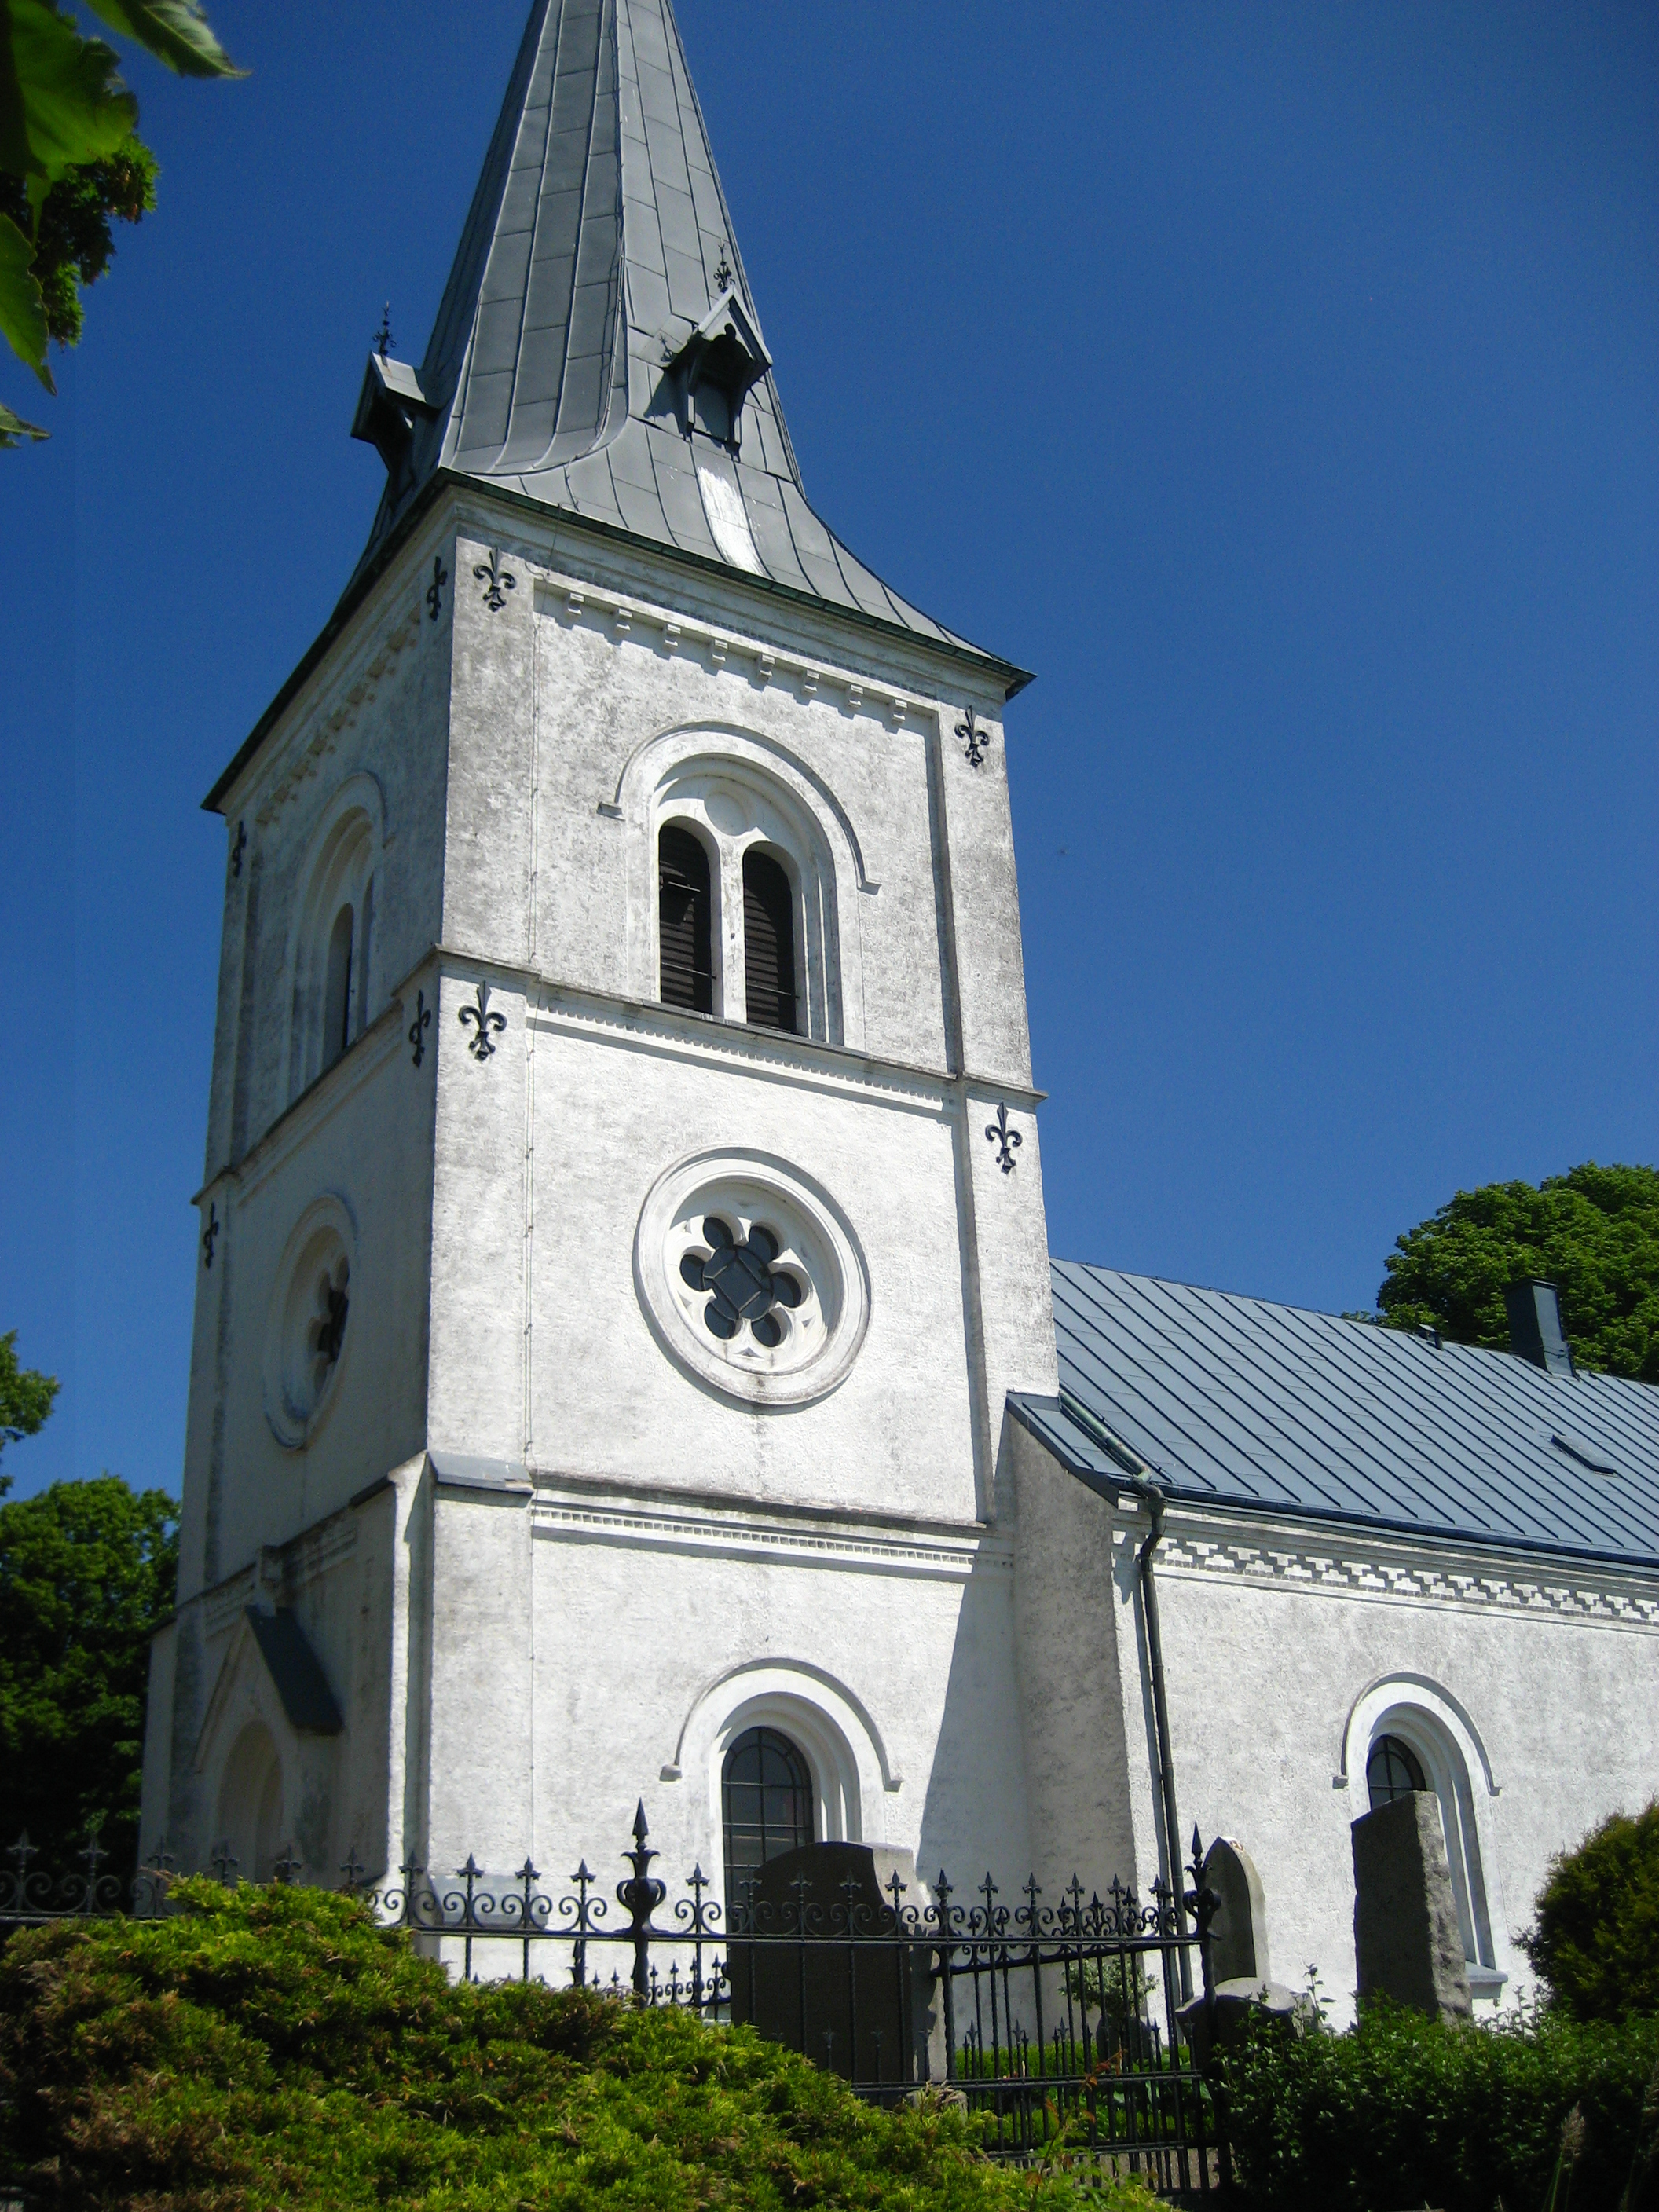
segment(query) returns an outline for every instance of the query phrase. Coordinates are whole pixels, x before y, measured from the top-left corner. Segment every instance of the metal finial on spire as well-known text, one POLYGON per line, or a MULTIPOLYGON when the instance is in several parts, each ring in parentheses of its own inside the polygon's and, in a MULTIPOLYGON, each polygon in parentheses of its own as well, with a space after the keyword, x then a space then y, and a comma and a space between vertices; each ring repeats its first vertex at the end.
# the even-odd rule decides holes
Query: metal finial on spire
POLYGON ((386 359, 389 348, 396 342, 389 323, 389 300, 384 305, 382 322, 375 336, 374 343, 380 357, 383 362, 386 359))
POLYGON ((714 273, 714 281, 720 291, 726 292, 731 289, 733 282, 733 273, 729 265, 726 247, 723 243, 719 264, 714 273))

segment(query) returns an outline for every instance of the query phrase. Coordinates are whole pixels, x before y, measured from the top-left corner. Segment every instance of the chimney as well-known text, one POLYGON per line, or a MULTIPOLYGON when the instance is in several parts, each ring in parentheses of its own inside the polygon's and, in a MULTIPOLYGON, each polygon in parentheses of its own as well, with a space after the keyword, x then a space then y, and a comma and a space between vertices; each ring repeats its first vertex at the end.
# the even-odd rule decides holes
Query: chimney
POLYGON ((1559 1289, 1553 1282, 1534 1279, 1524 1279, 1508 1286, 1504 1294, 1512 1352, 1553 1374, 1570 1376, 1574 1372, 1570 1349, 1562 1327, 1559 1289))

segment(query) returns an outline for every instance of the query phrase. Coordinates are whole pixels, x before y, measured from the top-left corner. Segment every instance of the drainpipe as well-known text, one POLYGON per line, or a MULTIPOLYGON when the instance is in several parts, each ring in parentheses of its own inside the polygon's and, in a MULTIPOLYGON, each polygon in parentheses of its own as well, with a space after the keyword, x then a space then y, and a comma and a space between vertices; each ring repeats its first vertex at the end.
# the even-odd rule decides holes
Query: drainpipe
MULTIPOLYGON (((1169 1863, 1167 1871, 1176 1911, 1178 1932, 1184 1937, 1187 1927, 1183 1871, 1156 1581, 1153 1568, 1154 1555, 1165 1531, 1166 1500, 1155 1469, 1077 1402, 1063 1395, 1065 1411, 1093 1437, 1123 1470, 1122 1486, 1148 1504, 1152 1529, 1137 1554, 1152 1696, 1159 1786, 1169 1863)), ((1182 2000, 1186 2002, 1193 1995, 1189 1960, 1184 1948, 1178 1952, 1182 2000)))
MULTIPOLYGON (((1180 1858, 1181 1842, 1153 1556, 1164 1534, 1166 1504, 1164 1495, 1148 1471, 1130 1480, 1128 1486, 1147 1504, 1151 1518, 1150 1534, 1138 1552, 1137 1563, 1141 1588, 1153 1704, 1161 1796, 1170 1867, 1169 1873, 1180 1935, 1186 1936, 1184 1878, 1180 1858)), ((1183 2003, 1192 1996, 1190 1966, 1185 1948, 1177 1953, 1183 2003)))

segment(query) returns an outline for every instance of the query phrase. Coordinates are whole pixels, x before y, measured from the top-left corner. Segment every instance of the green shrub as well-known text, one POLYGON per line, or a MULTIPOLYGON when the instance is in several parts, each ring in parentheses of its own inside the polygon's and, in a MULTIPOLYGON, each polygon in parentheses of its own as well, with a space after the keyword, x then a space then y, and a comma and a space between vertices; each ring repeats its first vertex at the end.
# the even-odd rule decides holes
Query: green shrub
POLYGON ((1583 2145, 1559 2202, 1577 2212, 1617 2212, 1638 2158, 1659 2123, 1659 2098, 1648 2095, 1659 2073, 1659 2021, 1580 2024, 1549 2013, 1488 2026, 1449 2027, 1378 2000, 1367 2006, 1355 2030, 1286 2039, 1260 2032, 1226 2060, 1229 2124, 1243 2203, 1254 2212, 1392 2212, 1425 2203, 1451 2212, 1536 2211, 1548 2197, 1566 2117, 1576 2105, 1583 2116, 1583 2145))
MULTIPOLYGON (((994 2212, 1017 2204, 1058 2210, 1079 2201, 1063 2179, 1003 2172, 975 2154, 964 2119, 948 2110, 878 2112, 855 2100, 837 2080, 745 2030, 718 2030, 679 2009, 640 2009, 587 1992, 520 1984, 454 1984, 356 1903, 313 1890, 194 1882, 175 1892, 185 1909, 163 1922, 72 1923, 15 1935, 0 1953, 0 2170, 29 2179, 53 2205, 153 2212, 263 2212, 263 2208, 422 2207, 425 2212, 531 2212, 555 2207, 680 2212, 680 2208, 903 2208, 903 2212, 994 2212)), ((1136 2190, 1116 2193, 1122 2212, 1152 2203, 1136 2190)))
POLYGON ((1535 1927, 1522 1945, 1534 1969, 1548 1985, 1553 2004, 1581 2021, 1659 2015, 1659 1800, 1633 1819, 1617 1814, 1592 1832, 1577 1850, 1554 1859, 1537 1902, 1535 1927))

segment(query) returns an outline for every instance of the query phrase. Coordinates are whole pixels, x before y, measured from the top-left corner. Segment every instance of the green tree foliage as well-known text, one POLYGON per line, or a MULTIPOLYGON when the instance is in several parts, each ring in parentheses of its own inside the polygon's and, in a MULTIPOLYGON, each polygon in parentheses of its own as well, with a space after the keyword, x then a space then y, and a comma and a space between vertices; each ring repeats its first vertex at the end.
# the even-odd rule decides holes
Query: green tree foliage
POLYGON ((59 1860, 94 1820, 100 1820, 104 1846, 130 1863, 136 1841, 150 1635, 173 1602, 177 1569, 174 1503, 159 1490, 137 1494, 118 1476, 57 1484, 34 1497, 0 1504, 0 1764, 9 1845, 16 1829, 26 1826, 35 1841, 56 1845, 59 1860))
POLYGON ((1636 1817, 1615 1814, 1592 1832, 1576 1850, 1554 1858, 1537 1902, 1535 1926, 1522 1942, 1530 1961, 1549 1988, 1553 2005, 1582 2021, 1659 2016, 1659 1799, 1636 1817))
MULTIPOLYGON (((252 2212, 252 2208, 443 2207, 443 2212, 782 2212, 782 2208, 892 2208, 892 2212, 1058 2212, 1079 2202, 1063 2179, 1004 2172, 974 2156, 971 2122, 945 2109, 881 2111, 856 2100, 837 2079, 744 2029, 716 2029, 681 2008, 646 2008, 544 1984, 454 1984, 358 1903, 313 1889, 217 1886, 198 1879, 174 1891, 185 1910, 159 1923, 71 1923, 15 1936, 0 1956, 0 2166, 38 2179, 52 2202, 179 2212, 252 2212)), ((1088 2201, 1118 2212, 1153 2212, 1139 2186, 1088 2201)))
POLYGON ((1379 2000, 1367 2006, 1355 2030, 1295 2038, 1260 2032, 1225 2058, 1230 2130, 1242 2203, 1249 2212, 1302 2212, 1323 2205, 1355 2212, 1399 2212, 1402 2206, 1429 2204, 1452 2212, 1545 2206, 1566 2142, 1571 2157, 1554 2203, 1597 2212, 1654 2212, 1659 2200, 1659 2020, 1583 2025, 1553 2013, 1489 2027, 1450 2027, 1379 2000))
MULTIPOLYGON (((57 1380, 36 1370, 20 1369, 15 1352, 16 1331, 0 1335, 0 1454, 7 1445, 38 1432, 50 1413, 59 1387, 57 1380)), ((0 1470, 0 1498, 3 1498, 10 1487, 11 1477, 0 1470)))
MULTIPOLYGON (((80 292, 105 274, 114 251, 111 219, 136 223, 154 207, 157 166, 153 154, 136 135, 130 135, 108 159, 70 168, 46 193, 34 233, 35 253, 29 274, 40 289, 47 337, 61 346, 78 344, 84 323, 80 292)), ((0 210, 22 231, 32 222, 23 179, 0 173, 0 210)))
POLYGON ((1534 1187, 1519 1180, 1459 1193, 1431 1218, 1398 1239, 1376 1299, 1388 1325, 1409 1331, 1430 1324, 1454 1341, 1507 1350, 1510 1335, 1503 1295, 1507 1285, 1528 1275, 1553 1280, 1560 1288, 1563 1320, 1576 1363, 1579 1367, 1659 1382, 1659 1170, 1649 1166, 1599 1165, 1591 1161, 1534 1187))
MULTIPOLYGON (((112 252, 109 217, 136 221, 154 204, 155 157, 137 137, 137 104, 117 75, 118 57, 103 40, 82 37, 74 20, 48 0, 0 0, 0 333, 50 392, 55 389, 47 361, 48 343, 76 343, 82 326, 77 287, 103 274, 112 252)), ((197 0, 87 0, 95 15, 178 72, 203 77, 238 75, 214 36, 197 0)), ((0 447, 46 434, 0 404, 0 447)))

